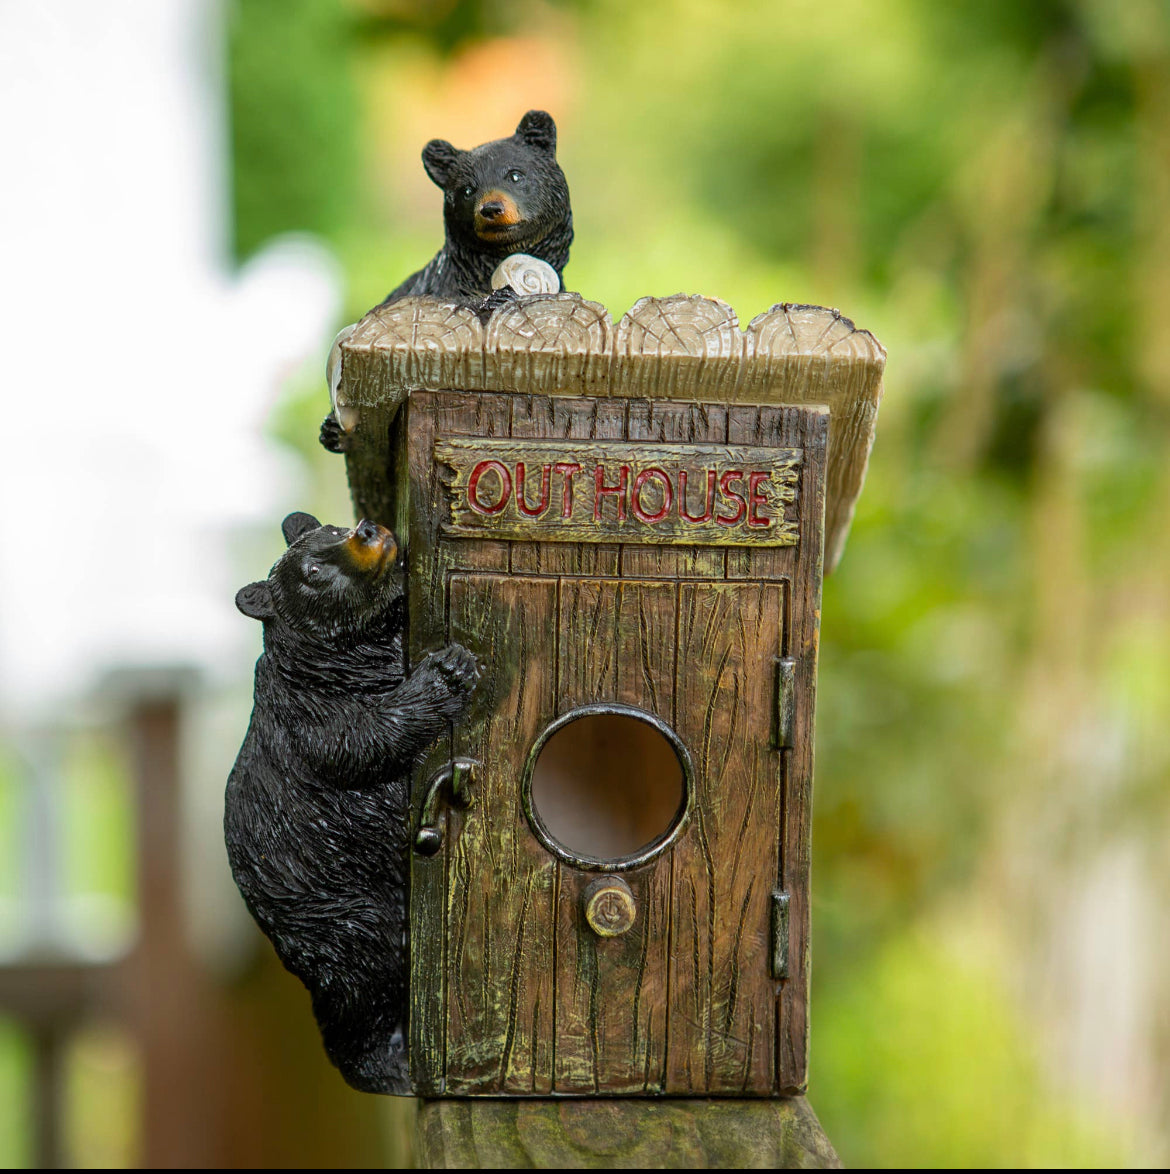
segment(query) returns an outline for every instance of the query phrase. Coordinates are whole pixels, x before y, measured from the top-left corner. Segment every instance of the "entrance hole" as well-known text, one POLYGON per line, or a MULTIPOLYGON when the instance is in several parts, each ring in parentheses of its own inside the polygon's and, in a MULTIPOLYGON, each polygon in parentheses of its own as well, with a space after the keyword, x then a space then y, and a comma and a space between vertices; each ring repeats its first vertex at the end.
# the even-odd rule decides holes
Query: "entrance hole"
POLYGON ((686 752, 670 730, 651 716, 635 710, 611 711, 590 707, 557 723, 538 748, 528 779, 527 806, 534 830, 550 850, 577 865, 611 867, 639 863, 665 846, 686 813, 688 760, 686 752))

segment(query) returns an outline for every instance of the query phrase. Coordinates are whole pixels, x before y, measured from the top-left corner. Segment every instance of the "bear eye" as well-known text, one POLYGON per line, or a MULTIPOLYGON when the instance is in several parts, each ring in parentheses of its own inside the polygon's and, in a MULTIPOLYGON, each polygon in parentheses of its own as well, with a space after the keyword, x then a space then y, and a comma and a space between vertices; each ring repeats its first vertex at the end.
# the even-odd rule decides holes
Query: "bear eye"
POLYGON ((462 195, 470 199, 475 193, 475 188, 471 185, 465 185, 462 189, 462 195))
POLYGON ((310 565, 307 570, 307 574, 310 576, 314 576, 320 573, 320 567, 317 565, 310 565))
POLYGON ((507 177, 510 182, 515 183, 519 183, 524 177, 522 172, 516 169, 513 169, 508 172, 507 177))

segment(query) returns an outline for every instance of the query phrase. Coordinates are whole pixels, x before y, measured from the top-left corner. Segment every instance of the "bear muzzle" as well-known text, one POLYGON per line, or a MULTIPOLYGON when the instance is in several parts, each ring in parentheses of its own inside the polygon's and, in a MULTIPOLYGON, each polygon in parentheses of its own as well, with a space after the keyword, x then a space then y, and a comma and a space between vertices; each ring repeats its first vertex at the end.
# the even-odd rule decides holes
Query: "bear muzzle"
POLYGON ((474 214, 474 224, 476 235, 486 240, 493 240, 509 235, 509 230, 522 223, 524 219, 514 199, 506 193, 494 188, 480 197, 476 204, 474 214))
POLYGON ((366 573, 381 573, 393 565, 397 558, 398 551, 397 542, 394 535, 390 530, 364 518, 344 542, 347 556, 356 569, 366 573))

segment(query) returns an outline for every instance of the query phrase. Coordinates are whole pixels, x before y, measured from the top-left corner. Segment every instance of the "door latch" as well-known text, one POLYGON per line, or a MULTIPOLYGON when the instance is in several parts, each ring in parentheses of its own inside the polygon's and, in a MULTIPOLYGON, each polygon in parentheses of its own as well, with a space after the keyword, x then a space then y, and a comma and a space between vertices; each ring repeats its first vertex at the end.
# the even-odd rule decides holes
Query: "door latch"
POLYGON ((433 775, 426 788, 414 840, 415 851, 422 856, 434 856, 441 848, 446 829, 448 807, 466 810, 473 803, 473 788, 479 763, 468 759, 453 759, 433 775))

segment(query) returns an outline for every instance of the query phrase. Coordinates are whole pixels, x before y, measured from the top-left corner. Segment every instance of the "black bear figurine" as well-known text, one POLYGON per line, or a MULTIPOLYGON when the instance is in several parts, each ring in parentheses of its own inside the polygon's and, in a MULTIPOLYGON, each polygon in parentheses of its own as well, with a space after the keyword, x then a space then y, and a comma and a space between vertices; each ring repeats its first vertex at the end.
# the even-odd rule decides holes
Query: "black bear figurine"
POLYGON ((410 276, 387 296, 382 305, 409 295, 431 295, 466 302, 490 297, 492 274, 503 259, 515 253, 526 253, 550 264, 561 281, 573 238, 572 216, 567 181, 556 159, 556 126, 550 115, 542 111, 528 111, 512 136, 462 152, 445 140, 431 140, 421 153, 427 175, 444 191, 445 244, 427 266, 410 276))
MULTIPOLYGON (((463 151, 444 140, 431 140, 421 153, 427 175, 444 191, 445 243, 433 259, 389 293, 381 305, 412 295, 437 296, 475 307, 482 318, 514 297, 509 289, 491 291, 492 274, 504 259, 516 253, 528 254, 550 265, 561 283, 574 233, 567 181, 556 159, 556 125, 545 111, 528 111, 512 136, 463 151)), ((322 423, 319 442, 331 452, 345 451, 346 435, 333 412, 322 423)))
POLYGON ((307 986, 327 1053, 350 1085, 365 1092, 409 1093, 405 1035, 408 984, 406 878, 409 831, 409 775, 416 758, 466 710, 478 673, 474 657, 458 644, 431 654, 408 676, 404 670, 405 586, 393 533, 367 520, 351 530, 322 525, 309 514, 293 513, 282 524, 288 548, 265 579, 242 588, 235 599, 243 614, 264 621, 264 651, 256 665, 254 705, 250 726, 227 784, 224 831, 233 875, 252 915, 271 940, 283 964, 307 986))

